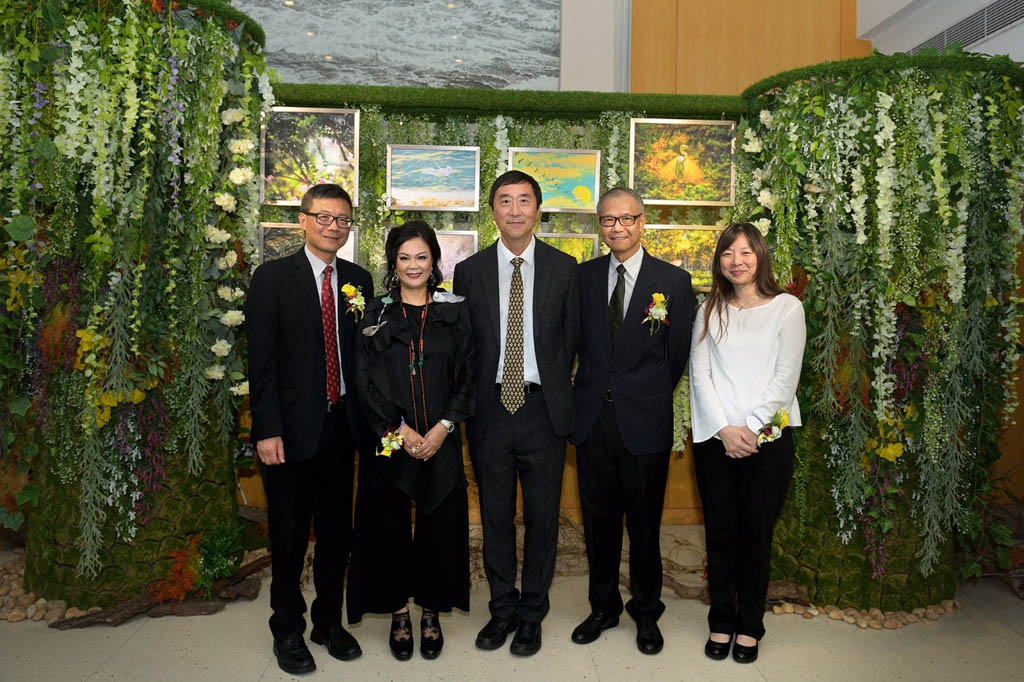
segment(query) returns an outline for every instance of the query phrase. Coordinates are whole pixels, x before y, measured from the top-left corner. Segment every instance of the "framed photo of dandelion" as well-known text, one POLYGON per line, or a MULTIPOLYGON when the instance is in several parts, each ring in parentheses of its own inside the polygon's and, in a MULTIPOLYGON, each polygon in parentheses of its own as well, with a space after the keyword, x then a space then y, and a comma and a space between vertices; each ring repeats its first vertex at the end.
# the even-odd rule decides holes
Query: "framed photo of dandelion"
POLYGON ((354 205, 358 205, 359 110, 353 109, 310 108, 298 107, 273 107, 262 129, 261 172, 261 197, 263 203, 275 205, 299 205, 302 196, 313 184, 334 183, 343 187, 352 198, 354 205))
POLYGON ((646 203, 654 205, 694 205, 725 206, 734 204, 734 171, 735 121, 632 118, 631 123, 629 178, 629 186, 639 192, 646 203))
MULTIPOLYGON (((260 247, 261 263, 290 255, 299 250, 305 242, 305 234, 301 227, 296 223, 261 222, 261 242, 260 247)), ((345 244, 337 252, 337 257, 353 263, 357 263, 358 245, 358 228, 354 227, 349 230, 349 236, 345 244)))
POLYGON ((650 254, 660 259, 687 270, 691 276, 692 285, 696 291, 709 291, 711 284, 711 271, 714 254, 721 227, 698 225, 647 225, 641 236, 641 243, 650 254))
POLYGON ((555 212, 596 213, 596 204, 599 192, 601 150, 581 150, 511 147, 509 152, 508 170, 522 170, 536 179, 542 190, 542 212, 555 212))
POLYGON ((536 233, 536 237, 540 240, 575 258, 580 263, 591 259, 599 254, 599 237, 595 234, 536 233))
POLYGON ((387 208, 394 210, 444 211, 477 211, 479 207, 479 147, 387 144, 387 208))

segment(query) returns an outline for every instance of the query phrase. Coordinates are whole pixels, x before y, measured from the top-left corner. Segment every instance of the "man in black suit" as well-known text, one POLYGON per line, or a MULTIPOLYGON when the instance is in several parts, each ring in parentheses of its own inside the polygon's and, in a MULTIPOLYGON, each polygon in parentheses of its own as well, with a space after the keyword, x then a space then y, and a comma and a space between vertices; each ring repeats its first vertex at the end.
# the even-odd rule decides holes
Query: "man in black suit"
POLYGON ((629 536, 630 587, 632 598, 625 608, 637 623, 637 645, 642 653, 657 654, 664 644, 656 622, 665 608, 661 601, 662 569, 659 532, 673 432, 673 392, 687 364, 695 302, 688 272, 651 256, 639 245, 646 218, 642 198, 631 189, 621 187, 608 190, 598 202, 598 219, 602 236, 612 254, 583 263, 577 268, 581 295, 581 342, 575 386, 575 428, 571 439, 577 448, 578 476, 589 567, 589 598, 593 613, 572 632, 573 642, 584 644, 594 641, 604 629, 616 626, 623 606, 618 587, 624 515, 629 536), (663 307, 648 309, 663 296, 663 307))
POLYGON ((271 606, 273 613, 269 621, 279 667, 292 674, 310 673, 317 667, 303 639, 306 605, 299 586, 312 523, 316 538, 313 572, 316 596, 311 608, 312 642, 325 645, 332 656, 346 661, 362 654, 357 641, 341 627, 342 585, 350 548, 354 452, 356 439, 363 430, 359 406, 346 389, 354 386, 353 359, 357 313, 341 290, 348 283, 359 289, 366 300, 372 297, 373 284, 368 271, 336 257, 336 252, 346 243, 352 224, 352 202, 342 187, 325 183, 312 187, 302 199, 298 220, 306 235, 305 246, 293 255, 264 263, 254 273, 246 304, 246 315, 252 428, 268 502, 268 518, 272 560, 271 606))
POLYGON ((476 646, 488 650, 500 647, 510 632, 516 631, 509 651, 516 655, 532 655, 541 648, 541 622, 549 608, 548 591, 553 576, 558 526, 558 513, 567 436, 573 425, 571 370, 580 331, 574 259, 535 238, 532 231, 540 215, 541 189, 532 176, 513 170, 498 177, 491 187, 489 201, 501 237, 496 243, 455 266, 454 293, 468 297, 475 343, 476 415, 467 425, 471 459, 479 490, 484 540, 484 565, 490 588, 490 620, 477 636, 476 646), (516 590, 516 477, 522 486, 525 532, 521 590, 516 590))

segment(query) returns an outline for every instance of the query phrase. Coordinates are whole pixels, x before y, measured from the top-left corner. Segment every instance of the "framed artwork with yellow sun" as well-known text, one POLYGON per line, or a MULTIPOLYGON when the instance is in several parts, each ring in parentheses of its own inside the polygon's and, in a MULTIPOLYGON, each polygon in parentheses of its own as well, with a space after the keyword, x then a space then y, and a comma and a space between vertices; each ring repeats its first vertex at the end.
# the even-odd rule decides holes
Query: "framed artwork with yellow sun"
POLYGON ((596 213, 596 204, 599 194, 600 162, 601 150, 581 150, 510 147, 508 170, 520 170, 530 175, 538 181, 542 191, 542 212, 596 213))

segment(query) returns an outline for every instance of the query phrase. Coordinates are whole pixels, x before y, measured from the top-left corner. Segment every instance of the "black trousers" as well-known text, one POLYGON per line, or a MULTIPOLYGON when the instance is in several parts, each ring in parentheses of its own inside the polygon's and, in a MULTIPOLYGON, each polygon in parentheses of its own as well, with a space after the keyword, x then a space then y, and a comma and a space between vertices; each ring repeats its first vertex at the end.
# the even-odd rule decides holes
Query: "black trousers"
POLYGON ((630 453, 623 444, 615 416, 613 402, 606 401, 592 431, 577 448, 578 477, 589 568, 589 599, 593 610, 619 614, 624 609, 619 590, 619 568, 622 548, 623 516, 630 543, 629 564, 631 598, 625 608, 634 619, 661 617, 665 607, 660 599, 663 577, 660 543, 660 528, 669 463, 669 452, 638 456, 630 453))
POLYGON ((470 443, 470 454, 479 492, 484 542, 483 550, 484 566, 490 588, 489 610, 493 616, 507 618, 514 614, 524 622, 540 622, 549 610, 548 591, 553 577, 558 535, 558 516, 567 439, 557 437, 552 430, 543 391, 538 389, 526 395, 524 405, 512 416, 500 403, 500 394, 496 389, 490 396, 477 396, 477 400, 494 400, 492 418, 486 435, 478 441, 470 443), (516 589, 517 561, 515 519, 517 496, 517 477, 523 492, 523 521, 525 528, 521 591, 516 589))
POLYGON ((350 624, 359 622, 365 613, 392 613, 404 607, 412 596, 417 605, 430 610, 449 612, 453 607, 469 611, 469 583, 468 511, 467 492, 463 482, 457 482, 444 500, 429 514, 418 508, 413 529, 410 497, 376 472, 367 472, 361 477, 357 500, 352 555, 347 591, 347 611, 350 624), (372 485, 363 485, 366 475, 376 477, 372 485))
POLYGON ((268 506, 268 522, 271 551, 272 578, 270 591, 272 614, 269 622, 275 641, 295 632, 304 633, 306 605, 299 584, 310 536, 311 522, 316 538, 313 563, 313 576, 316 594, 311 610, 311 619, 315 628, 326 629, 341 625, 344 573, 348 561, 351 535, 354 446, 344 408, 327 414, 316 451, 310 459, 290 462, 285 442, 285 463, 271 466, 260 465, 268 506))
POLYGON ((771 543, 774 526, 781 511, 793 472, 794 455, 792 429, 787 427, 776 441, 761 445, 758 452, 746 458, 734 459, 727 457, 722 442, 715 437, 693 445, 698 486, 704 512, 709 589, 711 603, 708 619, 711 632, 746 635, 759 640, 764 634, 763 618, 770 571, 771 543))

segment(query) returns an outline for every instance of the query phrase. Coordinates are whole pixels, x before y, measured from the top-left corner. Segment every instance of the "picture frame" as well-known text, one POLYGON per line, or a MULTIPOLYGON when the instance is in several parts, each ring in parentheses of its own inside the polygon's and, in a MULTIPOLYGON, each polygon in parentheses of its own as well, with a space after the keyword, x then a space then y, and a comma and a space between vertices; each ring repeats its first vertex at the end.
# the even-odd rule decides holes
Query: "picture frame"
POLYGON ((359 204, 359 109, 274 106, 261 127, 261 170, 260 195, 262 204, 299 206, 303 194, 314 184, 331 182, 342 186, 352 198, 353 208, 359 204))
POLYGON ((386 154, 386 205, 389 210, 454 211, 474 212, 479 209, 480 167, 480 148, 475 146, 452 146, 388 144, 386 154))
POLYGON ((564 149, 521 147, 509 147, 508 169, 526 172, 539 182, 542 192, 541 210, 545 212, 596 213, 597 203, 600 193, 600 169, 601 151, 594 149, 564 149))
POLYGON ((584 262, 600 255, 600 239, 598 234, 562 233, 536 233, 537 239, 546 243, 569 255, 575 257, 578 263, 584 262))
MULTIPOLYGON (((479 234, 474 230, 439 230, 435 231, 441 253, 442 286, 451 292, 454 275, 454 270, 456 265, 477 252, 479 243, 479 234)), ((382 247, 386 243, 388 230, 384 230, 382 247)))
POLYGON ((686 205, 731 206, 735 200, 735 150, 736 122, 723 120, 674 119, 656 118, 632 118, 630 128, 629 186, 638 192, 649 205, 686 205))
POLYGON ((725 227, 697 225, 647 225, 641 236, 641 243, 650 255, 687 270, 691 277, 691 282, 695 291, 710 291, 712 263, 718 236, 725 227))
MULTIPOLYGON (((305 233, 298 223, 266 222, 260 222, 260 263, 290 255, 300 249, 305 242, 305 233)), ((337 252, 338 258, 354 263, 358 263, 358 227, 352 227, 349 232, 349 236, 345 244, 337 252)))

